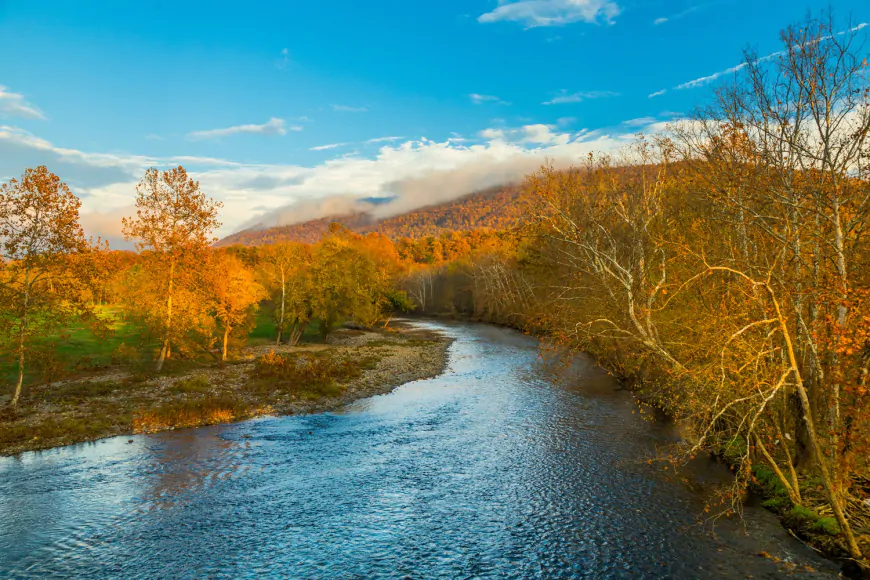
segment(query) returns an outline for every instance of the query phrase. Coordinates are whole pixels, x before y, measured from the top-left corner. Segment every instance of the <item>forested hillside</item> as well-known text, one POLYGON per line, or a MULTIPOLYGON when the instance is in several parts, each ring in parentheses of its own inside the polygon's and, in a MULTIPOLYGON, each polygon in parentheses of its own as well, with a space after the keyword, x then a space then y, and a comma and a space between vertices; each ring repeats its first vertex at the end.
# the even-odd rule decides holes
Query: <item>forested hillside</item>
POLYGON ((218 242, 218 246, 242 245, 255 246, 279 242, 294 242, 313 243, 319 241, 327 231, 330 223, 337 222, 357 233, 379 232, 393 239, 426 237, 452 231, 466 231, 474 229, 503 229, 516 225, 525 213, 521 187, 515 186, 504 186, 470 194, 450 202, 425 207, 403 214, 378 220, 367 213, 359 213, 348 215, 330 216, 297 224, 264 229, 250 229, 231 235, 218 242))

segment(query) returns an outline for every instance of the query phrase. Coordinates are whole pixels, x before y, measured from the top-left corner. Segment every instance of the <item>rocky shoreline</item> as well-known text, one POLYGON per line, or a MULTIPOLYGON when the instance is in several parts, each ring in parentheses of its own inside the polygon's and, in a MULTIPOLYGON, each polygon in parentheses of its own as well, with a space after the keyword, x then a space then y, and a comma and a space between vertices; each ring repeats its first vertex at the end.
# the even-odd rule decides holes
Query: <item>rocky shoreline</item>
POLYGON ((48 386, 34 388, 29 401, 14 410, 7 408, 0 415, 0 456, 11 456, 27 451, 41 450, 112 437, 242 421, 256 417, 309 414, 334 410, 356 400, 387 393, 404 383, 431 378, 443 373, 447 365, 450 339, 440 334, 400 325, 390 331, 366 331, 343 329, 335 333, 329 343, 297 346, 265 345, 247 348, 238 359, 227 364, 200 366, 175 376, 138 377, 126 371, 115 371, 48 386), (333 396, 313 396, 308 393, 283 393, 278 397, 244 388, 251 382, 257 360, 269 353, 326 357, 350 361, 355 376, 346 381, 338 380, 340 392, 333 396), (146 422, 141 417, 165 416, 167 407, 172 410, 170 419, 146 422))

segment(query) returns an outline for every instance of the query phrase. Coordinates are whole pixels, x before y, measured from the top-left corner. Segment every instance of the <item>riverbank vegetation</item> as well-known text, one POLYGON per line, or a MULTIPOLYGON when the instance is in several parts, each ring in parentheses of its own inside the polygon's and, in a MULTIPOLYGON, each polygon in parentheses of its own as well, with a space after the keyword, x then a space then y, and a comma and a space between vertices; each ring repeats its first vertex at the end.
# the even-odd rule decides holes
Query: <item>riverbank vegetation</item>
POLYGON ((736 473, 735 487, 724 498, 736 510, 747 486, 768 491, 768 503, 795 529, 817 538, 828 550, 865 563, 870 547, 870 384, 870 256, 866 243, 870 203, 870 94, 866 55, 860 44, 861 27, 837 31, 830 21, 811 20, 783 32, 783 51, 764 58, 749 52, 734 81, 719 88, 716 99, 652 139, 640 138, 621 155, 592 155, 575 169, 558 171, 546 166, 526 180, 530 208, 517 245, 466 263, 449 263, 409 278, 407 290, 425 311, 454 310, 535 330, 568 349, 590 352, 616 374, 632 384, 644 402, 655 405, 686 425, 685 457, 706 449, 727 458, 736 473))
POLYGON ((237 421, 269 414, 297 414, 332 409, 355 399, 385 392, 399 384, 436 375, 443 369, 448 342, 435 335, 409 329, 376 332, 342 329, 335 332, 328 343, 307 343, 299 346, 267 344, 248 347, 227 363, 217 363, 206 360, 168 360, 159 374, 147 369, 136 372, 123 360, 86 375, 50 384, 33 385, 17 405, 0 408, 0 454, 4 455, 126 434, 143 433, 237 421))
POLYGON ((60 434, 77 429, 54 406, 87 401, 107 431, 135 424, 141 430, 173 424, 200 424, 254 415, 291 397, 331 397, 380 355, 323 358, 303 345, 306 337, 325 341, 343 324, 361 328, 385 327, 394 314, 411 311, 501 322, 536 333, 563 351, 587 351, 633 388, 643 402, 661 408, 685 426, 686 442, 675 459, 712 451, 733 465, 736 485, 722 499, 737 511, 748 487, 764 491, 767 504, 793 528, 833 553, 866 564, 870 545, 870 263, 866 238, 870 207, 870 84, 862 28, 811 19, 782 33, 782 51, 763 57, 748 51, 733 80, 719 88, 715 99, 651 138, 641 136, 621 154, 593 154, 569 170, 546 166, 528 178, 518 203, 525 217, 509 228, 449 232, 415 239, 353 233, 334 223, 320 242, 212 248, 219 209, 181 169, 148 172, 137 190, 137 212, 123 223, 138 252, 113 252, 98 240, 85 240, 77 223, 77 199, 45 167, 32 170, 0 189, 0 238, 3 242, 2 297, 3 376, 10 379, 5 420, 28 424, 20 415, 37 405, 48 432, 60 434), (205 362, 230 374, 241 359, 248 366, 243 379, 233 382, 167 377, 205 362), (125 379, 108 383, 81 381, 82 377, 113 364, 131 370, 125 379), (100 338, 100 348, 87 355, 67 346, 87 330, 100 338), (251 336, 274 342, 276 351, 249 359, 244 347, 251 336), (135 403, 148 382, 161 385, 155 398, 121 408, 121 399, 135 403), (76 387, 52 383, 78 377, 76 387))

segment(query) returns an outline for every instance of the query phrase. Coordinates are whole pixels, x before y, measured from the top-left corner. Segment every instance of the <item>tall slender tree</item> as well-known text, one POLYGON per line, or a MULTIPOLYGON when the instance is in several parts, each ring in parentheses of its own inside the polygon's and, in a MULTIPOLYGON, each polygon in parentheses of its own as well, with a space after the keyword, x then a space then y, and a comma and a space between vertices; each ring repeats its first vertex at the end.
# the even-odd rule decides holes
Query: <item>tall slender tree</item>
POLYGON ((123 229, 126 239, 135 240, 137 249, 141 252, 148 251, 150 271, 160 276, 162 299, 160 325, 161 347, 156 366, 159 373, 166 359, 171 355, 171 342, 180 333, 173 318, 173 302, 180 277, 190 274, 202 261, 201 256, 215 240, 212 233, 219 227, 218 212, 223 205, 206 196, 200 189, 199 183, 188 176, 185 168, 179 167, 161 172, 154 168, 148 169, 137 187, 136 217, 123 218, 123 229))
POLYGON ((89 247, 79 223, 79 200, 60 179, 43 166, 27 169, 20 180, 13 179, 0 187, 0 249, 2 260, 0 272, 0 321, 4 337, 17 356, 17 378, 11 403, 15 407, 21 396, 27 358, 33 338, 50 334, 69 322, 72 317, 87 317, 93 313, 82 293, 72 289, 86 269, 69 268, 69 255, 88 252, 89 247))
POLYGON ((277 243, 263 248, 259 268, 265 279, 266 285, 270 288, 275 309, 274 316, 276 324, 276 344, 280 344, 285 338, 289 325, 292 344, 297 340, 297 321, 306 317, 297 315, 299 308, 299 289, 305 282, 307 271, 311 264, 311 253, 309 247, 296 243, 277 243))

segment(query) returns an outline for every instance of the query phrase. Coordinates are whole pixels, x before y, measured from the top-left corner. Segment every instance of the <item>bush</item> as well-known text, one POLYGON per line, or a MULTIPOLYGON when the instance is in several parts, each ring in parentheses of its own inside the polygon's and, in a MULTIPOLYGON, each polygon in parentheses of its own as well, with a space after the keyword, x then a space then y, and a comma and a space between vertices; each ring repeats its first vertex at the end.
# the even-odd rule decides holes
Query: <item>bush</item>
POLYGON ((230 422, 243 417, 245 413, 243 404, 233 396, 224 395, 222 396, 209 396, 195 400, 170 401, 154 409, 137 414, 133 419, 133 430, 137 433, 145 433, 174 428, 189 427, 230 422))
POLYGON ((762 506, 775 512, 781 512, 787 509, 791 503, 787 497, 777 496, 776 497, 770 498, 762 502, 762 506))
POLYGON ((73 416, 56 418, 48 417, 36 423, 20 422, 5 425, 0 431, 0 446, 5 447, 21 444, 31 440, 52 441, 79 441, 96 437, 103 436, 117 428, 128 428, 131 420, 130 414, 115 405, 106 405, 95 409, 87 416, 77 417, 73 416))
POLYGON ((744 438, 738 435, 726 442, 721 451, 722 455, 727 462, 733 464, 747 453, 748 447, 744 438))
POLYGON ((175 382, 172 387, 173 392, 181 394, 184 393, 191 393, 204 394, 209 392, 210 383, 207 377, 203 375, 198 375, 187 379, 182 379, 175 382))
POLYGON ((317 353, 307 353, 279 354, 271 351, 256 361, 253 376, 255 380, 248 384, 246 389, 260 393, 269 392, 285 392, 323 396, 338 396, 343 390, 340 384, 359 377, 362 369, 366 367, 367 360, 355 362, 347 359, 336 359, 317 353))

